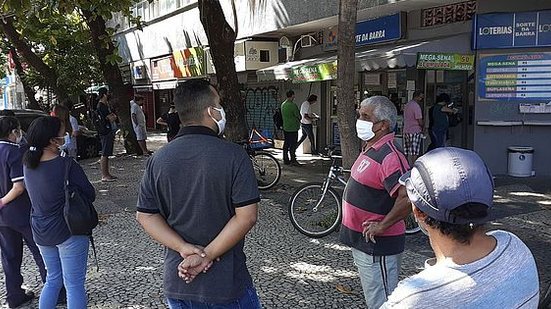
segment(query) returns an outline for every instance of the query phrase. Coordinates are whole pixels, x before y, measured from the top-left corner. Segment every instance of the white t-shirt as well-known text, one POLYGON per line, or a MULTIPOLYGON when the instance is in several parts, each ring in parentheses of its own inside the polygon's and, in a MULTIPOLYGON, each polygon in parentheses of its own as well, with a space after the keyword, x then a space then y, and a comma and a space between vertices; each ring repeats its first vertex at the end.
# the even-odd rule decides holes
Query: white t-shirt
POLYGON ((312 121, 304 117, 306 116, 304 115, 311 114, 310 109, 310 105, 311 105, 308 101, 304 101, 306 102, 303 102, 300 109, 301 119, 301 123, 304 124, 312 124, 312 121))
POLYGON ((131 114, 135 114, 137 123, 134 123, 133 119, 133 126, 136 127, 145 127, 145 115, 141 107, 136 103, 132 100, 131 102, 130 100, 131 108, 131 114))
MULTIPOLYGON (((70 115, 69 116, 69 120, 72 128, 73 134, 79 131, 79 127, 77 119, 74 116, 70 115)), ((70 142, 68 146, 68 149, 75 150, 77 149, 77 139, 76 137, 71 135, 70 138, 70 142)))
POLYGON ((454 264, 451 260, 432 266, 428 266, 421 272, 400 282, 387 301, 381 308, 537 308, 539 299, 539 285, 537 268, 533 257, 527 246, 515 235, 505 231, 497 230, 486 233, 495 238, 497 242, 496 248, 487 256, 470 264, 462 265, 454 264))

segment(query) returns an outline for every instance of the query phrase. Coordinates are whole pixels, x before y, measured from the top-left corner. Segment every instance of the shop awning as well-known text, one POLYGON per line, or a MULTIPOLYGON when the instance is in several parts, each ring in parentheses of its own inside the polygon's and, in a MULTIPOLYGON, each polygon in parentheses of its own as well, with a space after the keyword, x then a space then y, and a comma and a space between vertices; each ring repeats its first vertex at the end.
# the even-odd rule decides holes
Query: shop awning
MULTIPOLYGON (((416 65, 417 57, 417 52, 471 53, 470 34, 463 34, 440 39, 411 42, 400 44, 383 46, 362 51, 356 52, 356 71, 370 71, 391 68, 411 67, 416 65)), ((337 56, 335 55, 330 57, 311 59, 284 63, 257 71, 257 75, 258 81, 287 80, 291 79, 293 70, 298 71, 303 67, 310 68, 336 62, 337 56)))

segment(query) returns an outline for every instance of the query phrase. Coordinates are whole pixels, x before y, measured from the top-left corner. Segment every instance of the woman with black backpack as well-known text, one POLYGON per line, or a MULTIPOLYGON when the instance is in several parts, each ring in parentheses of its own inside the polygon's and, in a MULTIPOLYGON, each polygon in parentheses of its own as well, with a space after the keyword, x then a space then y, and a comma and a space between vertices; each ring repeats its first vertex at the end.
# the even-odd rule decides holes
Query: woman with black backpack
POLYGON ((40 297, 39 308, 55 308, 58 296, 64 283, 67 291, 67 308, 72 309, 87 308, 87 298, 85 286, 89 241, 89 237, 84 235, 72 235, 64 217, 64 208, 66 200, 64 174, 68 167, 68 182, 83 198, 91 202, 95 199, 95 190, 87 178, 80 165, 70 158, 60 157, 60 150, 65 142, 65 129, 61 121, 54 117, 41 117, 32 122, 27 133, 29 148, 23 158, 25 184, 32 203, 31 224, 34 238, 39 247, 47 269, 47 278, 40 297))

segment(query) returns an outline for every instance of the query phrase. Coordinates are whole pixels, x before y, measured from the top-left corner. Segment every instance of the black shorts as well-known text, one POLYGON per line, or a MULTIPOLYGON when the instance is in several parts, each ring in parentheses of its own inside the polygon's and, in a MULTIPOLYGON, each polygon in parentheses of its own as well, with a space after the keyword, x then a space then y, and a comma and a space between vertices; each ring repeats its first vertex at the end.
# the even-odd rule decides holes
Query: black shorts
POLYGON ((115 135, 113 131, 111 131, 111 132, 105 135, 100 135, 102 151, 102 156, 106 157, 111 156, 113 155, 114 141, 115 135))

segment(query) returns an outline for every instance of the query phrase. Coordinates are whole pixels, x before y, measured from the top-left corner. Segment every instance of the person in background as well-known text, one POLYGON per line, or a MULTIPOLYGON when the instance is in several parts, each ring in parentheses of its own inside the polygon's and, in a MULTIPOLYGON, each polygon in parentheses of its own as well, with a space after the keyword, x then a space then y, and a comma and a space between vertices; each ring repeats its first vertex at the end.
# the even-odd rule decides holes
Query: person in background
POLYGON ((296 153, 298 137, 298 131, 300 128, 300 111, 298 107, 294 102, 295 94, 293 90, 289 90, 286 94, 287 99, 281 104, 281 110, 283 121, 284 140, 283 151, 283 160, 285 165, 293 164, 292 165, 300 166, 296 158, 296 153))
POLYGON ((450 97, 447 93, 443 93, 438 95, 436 99, 436 104, 431 108, 429 112, 431 115, 431 122, 429 128, 430 132, 431 142, 430 150, 441 147, 446 147, 447 134, 449 127, 449 121, 448 114, 454 114, 458 112, 457 109, 448 107, 451 101, 450 97))
POLYGON ((115 122, 118 117, 110 110, 108 99, 108 92, 107 88, 103 87, 98 90, 99 100, 96 109, 101 121, 103 128, 98 132, 100 136, 102 148, 102 153, 100 162, 102 177, 102 182, 111 182, 116 180, 116 177, 110 173, 109 158, 113 153, 115 134, 116 126, 115 122))
POLYGON ((220 103, 220 97, 214 87, 204 80, 188 80, 176 88, 174 100, 183 125, 178 137, 155 153, 148 161, 139 190, 137 206, 137 220, 151 237, 166 247, 164 263, 164 292, 170 308, 232 308, 261 309, 260 303, 251 277, 247 268, 244 250, 245 237, 255 224, 257 217, 257 203, 261 200, 251 160, 241 146, 221 139, 226 123, 225 113, 220 103))
POLYGON ((62 147, 64 154, 76 159, 77 155, 76 138, 73 138, 73 126, 70 120, 70 114, 69 110, 66 106, 55 104, 52 109, 51 115, 60 119, 66 129, 65 141, 62 147))
POLYGON ((69 164, 69 183, 80 192, 81 196, 91 202, 95 200, 95 190, 88 180, 80 165, 73 158, 60 157, 60 148, 64 141, 65 129, 62 122, 57 117, 39 117, 32 122, 27 133, 29 147, 23 157, 25 183, 32 205, 31 224, 34 238, 40 250, 47 268, 46 282, 40 295, 39 308, 55 308, 59 294, 64 283, 67 290, 67 308, 87 308, 87 298, 85 285, 89 240, 88 236, 81 235, 77 236, 71 235, 64 218, 63 213, 65 202, 65 190, 64 177, 67 164, 69 164))
POLYGON ((387 299, 397 285, 400 269, 401 257, 405 244, 405 224, 403 220, 409 215, 411 209, 405 189, 399 185, 398 178, 410 169, 407 160, 395 143, 393 129, 396 124, 397 114, 395 106, 386 96, 373 96, 362 101, 356 126, 358 137, 366 143, 362 152, 358 157, 351 170, 351 176, 347 183, 343 196, 343 214, 340 235, 341 242, 352 248, 352 255, 358 270, 365 298, 368 308, 379 308, 387 299))
POLYGON ((133 100, 130 101, 130 108, 131 116, 133 127, 136 137, 138 144, 144 155, 149 155, 153 153, 148 150, 146 142, 147 136, 146 124, 146 120, 145 115, 142 109, 144 102, 144 96, 135 95, 133 100))
POLYGON ((74 158, 77 158, 78 154, 78 149, 77 138, 80 134, 80 127, 77 118, 72 115, 74 105, 72 101, 68 99, 62 102, 62 105, 66 107, 69 111, 69 119, 70 125, 72 129, 71 139, 71 143, 72 149, 70 149, 70 156, 74 158))
POLYGON ((179 132, 181 123, 178 114, 174 105, 171 105, 167 113, 163 114, 162 116, 158 118, 156 122, 159 124, 167 127, 167 138, 168 142, 172 141, 176 136, 179 132))
POLYGON ((538 308, 539 284, 537 267, 533 256, 528 247, 514 234, 502 230, 486 231, 485 224, 491 220, 494 188, 492 175, 483 161, 474 151, 449 147, 434 150, 419 158, 411 170, 400 178, 400 182, 407 190, 413 213, 423 232, 427 234, 436 257, 426 261, 424 270, 418 274, 402 280, 382 308, 538 308))
POLYGON ((297 144, 297 149, 307 137, 310 141, 311 145, 311 155, 319 155, 316 147, 315 138, 313 131, 313 121, 319 119, 316 115, 311 112, 311 106, 317 102, 317 95, 312 94, 308 97, 307 101, 303 102, 300 109, 302 134, 301 138, 297 144))
POLYGON ((413 164, 420 154, 421 152, 423 136, 423 125, 424 127, 423 114, 420 106, 424 99, 423 91, 417 90, 413 94, 412 100, 407 103, 404 108, 404 152, 407 157, 410 164, 413 164))
POLYGON ((31 202, 25 188, 24 181, 22 160, 24 148, 19 145, 22 138, 22 133, 18 119, 11 117, 0 117, 0 248, 6 288, 6 300, 9 308, 16 308, 27 303, 35 297, 34 292, 22 290, 23 279, 21 272, 23 253, 23 241, 26 243, 38 267, 42 280, 46 280, 46 269, 38 248, 33 238, 30 221, 31 202))

